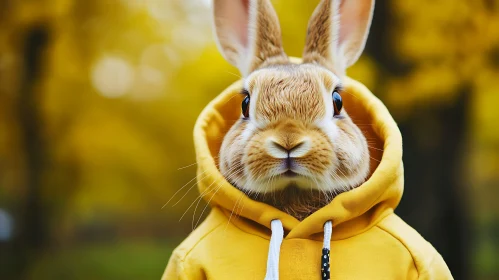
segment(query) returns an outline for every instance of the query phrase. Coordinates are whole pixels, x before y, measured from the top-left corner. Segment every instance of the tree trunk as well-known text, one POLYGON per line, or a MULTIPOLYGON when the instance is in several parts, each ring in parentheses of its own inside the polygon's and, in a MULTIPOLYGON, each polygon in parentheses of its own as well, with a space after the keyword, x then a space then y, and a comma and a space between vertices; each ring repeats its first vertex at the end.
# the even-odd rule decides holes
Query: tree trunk
POLYGON ((470 222, 469 215, 464 194, 466 190, 462 183, 464 179, 460 171, 464 147, 464 137, 466 129, 465 120, 467 116, 465 94, 461 94, 459 103, 447 108, 433 107, 418 110, 418 114, 412 116, 406 121, 399 125, 404 139, 405 190, 402 201, 396 212, 408 223, 412 226, 438 250, 445 260, 455 279, 470 279, 470 255, 469 250, 470 236, 470 222))
POLYGON ((49 38, 49 28, 37 25, 26 29, 21 53, 22 60, 19 92, 17 98, 18 121, 21 143, 21 154, 24 158, 25 176, 25 195, 17 220, 17 229, 14 243, 10 249, 10 262, 12 266, 8 268, 14 278, 24 278, 23 274, 34 255, 45 243, 47 238, 46 223, 44 222, 46 215, 41 196, 43 170, 45 150, 41 128, 43 128, 37 84, 41 80, 43 68, 43 58, 49 38))

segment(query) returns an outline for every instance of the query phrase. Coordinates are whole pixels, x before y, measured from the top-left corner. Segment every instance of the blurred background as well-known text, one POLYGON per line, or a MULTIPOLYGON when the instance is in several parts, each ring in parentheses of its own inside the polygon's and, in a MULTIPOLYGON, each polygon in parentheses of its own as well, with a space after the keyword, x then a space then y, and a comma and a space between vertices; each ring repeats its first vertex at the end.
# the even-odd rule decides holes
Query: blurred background
MULTIPOLYGON (((239 76, 237 70, 224 61, 215 46, 211 28, 210 0, 0 0, 0 279, 159 279, 174 247, 190 233, 204 206, 190 207, 198 196, 194 178, 196 169, 192 137, 193 124, 205 105, 239 76), (172 196, 184 184, 191 188, 172 196), (167 207, 161 207, 173 197, 167 207)), ((403 134, 406 187, 404 197, 396 212, 433 244, 443 256, 456 279, 499 279, 499 28, 499 0, 385 0, 377 1, 373 24, 364 55, 347 73, 366 84, 390 109, 403 134)), ((285 49, 289 55, 300 57, 304 43, 307 22, 318 1, 292 0, 272 0, 281 21, 285 49)))

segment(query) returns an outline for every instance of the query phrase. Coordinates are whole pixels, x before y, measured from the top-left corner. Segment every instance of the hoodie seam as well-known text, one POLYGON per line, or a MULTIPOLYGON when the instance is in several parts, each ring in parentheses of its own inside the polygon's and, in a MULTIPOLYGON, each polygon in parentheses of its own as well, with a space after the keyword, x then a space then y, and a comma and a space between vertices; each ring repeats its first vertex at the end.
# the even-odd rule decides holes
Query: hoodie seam
POLYGON ((188 256, 197 246, 200 243, 207 237, 217 229, 224 223, 222 222, 218 223, 218 224, 208 231, 203 235, 185 252, 180 260, 183 264, 185 262, 188 256))
MULTIPOLYGON (((434 251, 432 255, 431 254, 431 259, 427 262, 426 263, 423 267, 424 271, 422 275, 420 276, 428 276, 429 272, 429 271, 438 259, 438 256, 442 257, 441 256, 438 252, 439 251, 434 251)), ((421 279, 423 278, 419 278, 417 279, 421 279)))
POLYGON ((399 242, 407 251, 411 257, 414 266, 418 275, 417 279, 420 279, 420 271, 417 264, 413 254, 412 253, 408 246, 400 239, 395 236, 387 230, 378 225, 375 226, 384 232, 391 237, 399 242))
POLYGON ((432 264, 433 266, 433 264, 436 259, 436 255, 437 257, 438 252, 434 252, 431 256, 431 258, 429 262, 428 261, 428 266, 429 268, 432 264))
POLYGON ((178 267, 181 272, 181 273, 184 277, 187 276, 186 271, 184 265, 185 263, 183 259, 181 259, 180 258, 178 267))

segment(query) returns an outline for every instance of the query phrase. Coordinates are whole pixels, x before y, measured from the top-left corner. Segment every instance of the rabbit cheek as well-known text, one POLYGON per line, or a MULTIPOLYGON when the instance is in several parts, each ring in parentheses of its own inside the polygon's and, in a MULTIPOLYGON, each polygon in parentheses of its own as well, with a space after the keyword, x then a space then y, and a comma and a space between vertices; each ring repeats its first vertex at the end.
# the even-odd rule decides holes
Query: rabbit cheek
POLYGON ((231 183, 238 187, 243 186, 245 182, 244 166, 243 161, 244 150, 247 140, 245 140, 244 133, 248 130, 246 121, 240 120, 234 124, 224 138, 220 151, 220 170, 223 176, 231 183))
POLYGON ((345 119, 337 122, 339 131, 338 136, 333 145, 334 153, 337 159, 334 169, 330 172, 334 175, 332 179, 338 183, 343 190, 345 188, 350 189, 355 187, 363 182, 367 176, 369 171, 369 154, 367 146, 367 142, 364 136, 358 127, 349 119, 345 119))
POLYGON ((273 171, 282 163, 282 159, 277 159, 269 155, 265 149, 264 138, 260 135, 256 135, 248 141, 246 146, 244 149, 244 154, 242 158, 243 165, 245 165, 245 171, 247 182, 244 188, 257 192, 267 192, 271 191, 270 187, 266 184, 262 184, 262 180, 268 180, 269 176, 276 175, 273 171))
POLYGON ((297 163, 306 170, 310 177, 316 178, 320 178, 330 167, 333 163, 334 159, 330 156, 333 153, 332 146, 325 133, 319 130, 312 130, 307 132, 308 137, 311 139, 311 148, 309 152, 303 157, 296 159, 297 163))

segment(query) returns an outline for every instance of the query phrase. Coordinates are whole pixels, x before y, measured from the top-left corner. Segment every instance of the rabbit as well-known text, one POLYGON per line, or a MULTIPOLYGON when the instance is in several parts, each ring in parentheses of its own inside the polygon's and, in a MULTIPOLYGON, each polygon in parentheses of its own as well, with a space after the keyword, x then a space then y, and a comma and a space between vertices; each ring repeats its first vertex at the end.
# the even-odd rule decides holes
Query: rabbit
POLYGON ((214 0, 215 26, 219 49, 226 60, 239 69, 243 77, 241 116, 232 126, 223 139, 219 154, 219 168, 226 180, 255 200, 267 203, 301 220, 328 204, 337 195, 361 185, 370 173, 370 157, 366 137, 348 115, 349 104, 343 104, 345 70, 357 61, 365 46, 374 8, 374 0, 352 1, 324 0, 319 3, 309 22, 302 62, 293 64, 283 50, 278 18, 269 0, 214 0))
POLYGON ((357 61, 364 48, 373 12, 374 0, 322 0, 312 15, 301 62, 291 59, 284 53, 278 19, 269 0, 214 0, 215 29, 220 50, 224 57, 242 73, 243 80, 230 86, 208 104, 199 117, 194 129, 196 151, 198 162, 198 185, 201 195, 212 207, 209 215, 173 252, 162 279, 361 279, 453 279, 443 259, 433 246, 394 213, 403 193, 402 137, 395 122, 384 105, 365 86, 345 76, 346 69, 357 61), (358 121, 371 122, 370 126, 361 130, 351 116, 358 121), (382 155, 378 164, 371 161, 372 155, 378 157, 380 151, 382 155), (239 113, 239 99, 241 108, 240 118, 234 119, 239 113))

